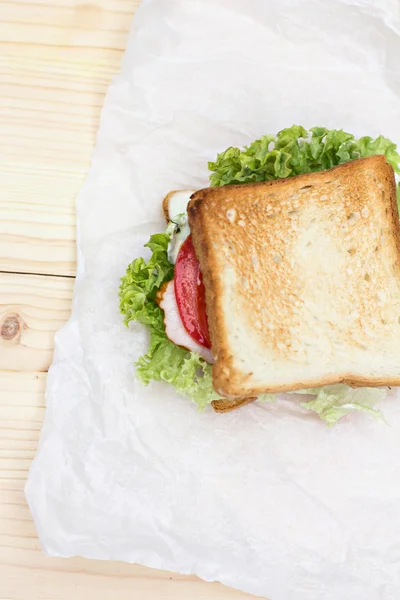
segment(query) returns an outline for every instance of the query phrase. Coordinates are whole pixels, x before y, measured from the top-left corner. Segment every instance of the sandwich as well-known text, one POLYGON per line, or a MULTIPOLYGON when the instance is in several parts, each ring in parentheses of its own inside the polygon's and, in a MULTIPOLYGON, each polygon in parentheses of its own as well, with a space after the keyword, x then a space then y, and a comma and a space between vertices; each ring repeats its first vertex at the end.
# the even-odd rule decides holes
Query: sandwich
POLYGON ((274 402, 278 393, 287 393, 296 403, 303 393, 313 397, 300 405, 318 414, 329 425, 334 425, 341 417, 353 411, 362 411, 382 419, 382 412, 374 406, 387 395, 388 387, 400 385, 400 361, 396 347, 400 338, 400 231, 394 170, 399 173, 400 158, 393 143, 384 137, 355 139, 350 133, 318 127, 308 131, 297 125, 271 136, 264 136, 245 149, 229 148, 209 164, 211 185, 207 189, 169 192, 162 204, 167 226, 164 232, 153 235, 148 243, 149 258, 137 258, 129 265, 120 287, 120 308, 127 324, 134 320, 150 328, 149 351, 136 362, 136 374, 145 385, 154 380, 172 384, 180 394, 188 397, 201 408, 211 404, 216 412, 227 412, 256 400, 274 402))

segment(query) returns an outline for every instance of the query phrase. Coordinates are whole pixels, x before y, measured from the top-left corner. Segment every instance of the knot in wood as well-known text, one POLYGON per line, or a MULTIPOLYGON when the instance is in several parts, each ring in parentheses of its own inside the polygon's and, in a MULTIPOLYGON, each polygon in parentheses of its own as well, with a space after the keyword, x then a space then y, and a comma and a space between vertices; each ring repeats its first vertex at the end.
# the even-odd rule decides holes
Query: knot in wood
POLYGON ((1 325, 1 336, 4 340, 9 341, 15 338, 19 334, 20 330, 20 321, 18 315, 14 314, 7 316, 1 325))

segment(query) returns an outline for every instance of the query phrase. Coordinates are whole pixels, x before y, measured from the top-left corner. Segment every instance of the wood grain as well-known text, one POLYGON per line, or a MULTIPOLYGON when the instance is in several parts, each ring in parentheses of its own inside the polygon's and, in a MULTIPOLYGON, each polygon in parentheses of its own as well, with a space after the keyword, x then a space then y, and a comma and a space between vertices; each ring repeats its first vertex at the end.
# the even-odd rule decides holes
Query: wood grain
POLYGON ((51 363, 53 352, 53 344, 55 332, 61 327, 68 318, 70 313, 74 279, 70 278, 59 277, 0 273, 0 369, 21 372, 34 370, 43 372, 47 371, 51 363))
POLYGON ((2 167, 0 193, 0 271, 73 275, 75 271, 75 224, 74 213, 75 199, 87 173, 105 92, 113 77, 118 71, 133 13, 140 0, 104 0, 93 2, 76 2, 72 0, 44 0, 40 2, 11 0, 0 2, 0 82, 0 159, 2 167))

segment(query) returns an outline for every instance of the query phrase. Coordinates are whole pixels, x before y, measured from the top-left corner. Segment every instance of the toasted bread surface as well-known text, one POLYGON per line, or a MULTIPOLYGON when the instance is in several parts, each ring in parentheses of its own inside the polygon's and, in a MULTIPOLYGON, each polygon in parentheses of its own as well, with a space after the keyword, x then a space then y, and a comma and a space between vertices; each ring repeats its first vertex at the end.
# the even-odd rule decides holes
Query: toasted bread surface
POLYGON ((355 386, 400 385, 400 229, 393 169, 382 155, 352 161, 327 171, 267 182, 205 189, 195 193, 189 205, 189 222, 206 289, 207 308, 214 358, 213 379, 216 392, 228 397, 248 396, 314 387, 340 382, 355 386))

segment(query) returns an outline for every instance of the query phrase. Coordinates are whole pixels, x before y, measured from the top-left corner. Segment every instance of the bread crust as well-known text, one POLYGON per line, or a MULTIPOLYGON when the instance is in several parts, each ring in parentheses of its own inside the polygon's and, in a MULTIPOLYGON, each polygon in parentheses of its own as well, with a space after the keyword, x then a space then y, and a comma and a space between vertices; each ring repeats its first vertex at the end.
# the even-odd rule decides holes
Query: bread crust
POLYGON ((173 190, 168 193, 163 200, 162 205, 163 212, 165 220, 166 220, 167 224, 170 222, 169 211, 169 201, 172 195, 173 195, 179 190, 173 190))
MULTIPOLYGON (((350 370, 315 376, 300 377, 295 381, 280 383, 276 381, 255 385, 252 371, 238 369, 237 348, 228 341, 227 330, 226 305, 222 302, 228 278, 227 273, 221 274, 223 262, 221 253, 237 279, 244 270, 237 251, 242 249, 242 253, 250 253, 250 243, 266 233, 271 236, 283 236, 287 233, 288 215, 274 214, 274 202, 290 196, 302 208, 307 205, 316 188, 330 184, 344 189, 347 195, 344 201, 346 209, 353 204, 357 212, 363 201, 363 178, 376 181, 376 190, 365 188, 364 192, 374 198, 373 203, 385 203, 386 209, 382 221, 390 243, 395 277, 400 282, 400 229, 394 173, 384 156, 378 155, 352 161, 325 171, 265 182, 202 189, 192 195, 188 208, 189 222, 194 245, 201 267, 206 293, 206 300, 211 339, 216 362, 213 368, 213 381, 215 390, 222 395, 233 398, 240 396, 254 396, 264 393, 277 393, 338 383, 344 383, 353 387, 375 387, 400 385, 400 358, 396 373, 362 375, 350 370), (271 205, 271 219, 275 217, 278 222, 277 229, 260 227, 266 223, 266 217, 260 218, 260 205, 267 214, 271 205), (245 215, 248 220, 246 227, 240 227, 240 214, 245 215), (252 210, 256 221, 251 224, 252 210), (252 228, 256 230, 254 234, 248 232, 252 228), (236 253, 234 259, 230 253, 236 253)), ((267 310, 271 298, 269 290, 255 287, 258 296, 254 299, 254 291, 235 290, 248 301, 250 306, 264 305, 267 310)), ((283 338, 282 345, 290 363, 290 339, 283 338)), ((284 319, 280 334, 289 337, 287 324, 284 319)), ((271 267, 267 280, 274 283, 275 270, 271 267)), ((360 245, 370 243, 362 238, 353 242, 360 245)), ((365 301, 369 308, 374 299, 366 296, 365 301)), ((276 322, 280 315, 275 312, 271 318, 276 322)), ((354 277, 362 277, 361 270, 354 277)), ((382 273, 384 283, 386 274, 382 273)))
POLYGON ((245 398, 233 398, 235 399, 227 398, 223 398, 219 400, 213 401, 212 404, 214 411, 218 413, 223 413, 230 412, 248 404, 252 402, 257 399, 254 397, 249 397, 245 398))
MULTIPOLYGON (((235 399, 229 398, 222 398, 219 400, 212 401, 212 406, 215 412, 222 413, 231 412, 257 399, 254 397, 240 397, 235 399)), ((169 212, 169 203, 171 196, 180 190, 173 190, 167 194, 163 200, 162 205, 163 212, 166 222, 170 223, 169 212)), ((157 305, 161 302, 163 294, 168 283, 167 281, 160 289, 157 293, 156 298, 157 305)))

